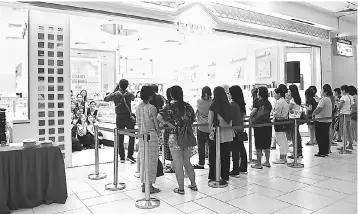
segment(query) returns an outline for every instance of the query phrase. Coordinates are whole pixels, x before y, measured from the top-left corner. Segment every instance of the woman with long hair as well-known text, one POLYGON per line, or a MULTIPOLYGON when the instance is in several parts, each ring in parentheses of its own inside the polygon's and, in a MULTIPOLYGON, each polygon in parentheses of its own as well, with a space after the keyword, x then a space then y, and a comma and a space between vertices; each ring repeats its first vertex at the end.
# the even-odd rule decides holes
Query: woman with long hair
POLYGON ((355 86, 351 85, 350 84, 348 91, 349 89, 349 93, 353 98, 353 104, 351 106, 351 114, 350 116, 351 120, 351 124, 353 139, 354 145, 358 144, 357 143, 357 88, 355 86))
MULTIPOLYGON (((169 144, 168 143, 169 139, 170 131, 169 129, 165 129, 164 132, 163 142, 164 144, 164 150, 165 160, 171 161, 171 165, 167 167, 164 171, 167 173, 173 173, 175 172, 174 167, 174 161, 170 152, 169 144)), ((170 105, 173 99, 172 100, 171 91, 171 87, 166 90, 166 105, 170 105)))
MULTIPOLYGON (((330 127, 332 120, 330 119, 323 119, 325 120, 320 120, 315 124, 316 134, 316 139, 318 144, 319 152, 314 156, 320 157, 324 157, 328 156, 329 152, 329 138, 330 127)), ((321 98, 316 109, 315 110, 312 115, 313 117, 318 119, 319 118, 331 117, 332 115, 332 103, 330 98, 329 97, 333 95, 331 88, 331 86, 327 84, 325 84, 322 89, 321 94, 321 98)))
POLYGON ((87 125, 88 127, 87 119, 86 115, 82 114, 79 117, 77 124, 77 136, 80 143, 85 149, 90 149, 91 147, 91 140, 89 139, 89 135, 87 125))
MULTIPOLYGON (((289 110, 289 106, 285 99, 285 94, 284 90, 283 90, 279 88, 275 89, 275 96, 276 102, 273 114, 275 122, 280 121, 287 121, 288 119, 289 110)), ((275 164, 285 164, 288 162, 287 161, 286 157, 289 151, 289 149, 287 137, 287 125, 285 126, 279 125, 275 125, 275 135, 276 141, 279 145, 280 149, 280 157, 278 161, 272 162, 275 164)))
MULTIPOLYGON (((208 121, 209 108, 212 102, 212 93, 210 87, 206 86, 204 88, 203 86, 201 98, 200 97, 197 101, 197 109, 196 113, 197 121, 200 124, 206 124, 208 121)), ((207 153, 208 144, 209 138, 209 130, 208 126, 199 126, 197 130, 198 149, 199 157, 199 163, 194 165, 194 169, 204 169, 206 153, 207 153)))
POLYGON ((243 94, 242 90, 238 84, 229 88, 230 95, 232 99, 231 106, 234 114, 233 121, 233 126, 237 126, 241 127, 235 130, 234 129, 235 135, 230 147, 230 150, 232 154, 233 169, 230 173, 230 176, 237 176, 241 173, 247 173, 247 155, 245 147, 243 141, 239 137, 241 133, 242 136, 244 129, 244 117, 246 114, 246 105, 243 94))
POLYGON ((153 98, 154 94, 153 88, 150 86, 143 86, 141 89, 141 96, 142 102, 137 106, 136 111, 136 117, 138 128, 138 133, 143 136, 139 138, 139 152, 140 160, 139 158, 140 166, 140 176, 142 184, 142 193, 145 189, 145 162, 144 158, 145 151, 144 142, 144 135, 148 135, 149 155, 149 175, 148 182, 150 182, 150 193, 157 193, 161 190, 154 188, 152 184, 155 183, 157 175, 157 168, 159 152, 158 150, 159 144, 159 140, 160 132, 157 117, 157 108, 149 103, 152 98, 153 98))
MULTIPOLYGON (((302 103, 301 99, 297 85, 293 85, 295 84, 289 86, 288 94, 291 98, 290 102, 289 103, 289 110, 290 118, 300 118, 302 113, 301 107, 301 103, 302 103)), ((294 143, 295 137, 295 131, 297 134, 297 157, 303 157, 302 154, 302 139, 299 130, 299 124, 297 124, 297 128, 298 129, 294 130, 295 126, 293 123, 293 126, 291 128, 291 138, 294 143)), ((294 156, 292 155, 288 157, 290 158, 294 158, 294 156)))
MULTIPOLYGON (((305 92, 306 102, 306 111, 307 119, 312 119, 312 114, 316 108, 317 107, 317 103, 315 99, 314 98, 314 93, 312 89, 308 88, 305 92)), ((307 124, 309 132, 310 140, 306 145, 316 145, 317 143, 315 133, 315 127, 314 122, 307 122, 307 124)))
MULTIPOLYGON (((272 126, 266 126, 262 127, 254 127, 255 146, 256 150, 257 160, 256 164, 255 164, 250 167, 257 169, 262 169, 262 164, 261 162, 262 156, 262 151, 266 152, 265 153, 266 161, 263 165, 267 167, 271 167, 269 160, 270 156, 270 150, 272 135, 272 126)), ((272 108, 271 104, 268 99, 269 95, 268 96, 268 91, 266 87, 260 87, 258 90, 258 96, 259 100, 254 105, 253 114, 252 112, 251 117, 255 117, 258 112, 260 108, 263 108, 264 110, 263 114, 256 117, 255 124, 270 123, 270 115, 272 108)))
POLYGON ((85 103, 86 102, 88 101, 87 96, 87 91, 85 90, 81 90, 79 94, 81 94, 85 103))
MULTIPOLYGON (((214 98, 212 104, 210 105, 208 118, 209 128, 218 126, 223 127, 228 127, 232 126, 233 113, 232 112, 228 97, 223 87, 216 87, 213 92, 214 98)), ((229 146, 233 139, 233 130, 221 128, 220 131, 220 146, 221 168, 221 179, 225 180, 229 180, 230 168, 230 153, 229 146)), ((216 165, 215 167, 216 153, 216 144, 215 139, 211 139, 209 143, 209 179, 211 181, 215 180, 215 173, 216 165)))
POLYGON ((163 124, 167 124, 171 128, 170 131, 168 144, 169 144, 170 151, 174 161, 175 172, 178 184, 179 187, 174 189, 173 191, 178 194, 185 194, 184 185, 184 173, 183 166, 187 174, 191 183, 188 188, 194 191, 198 191, 195 179, 195 174, 194 169, 190 161, 192 148, 195 146, 196 142, 182 142, 178 141, 179 133, 185 130, 192 130, 192 125, 195 120, 195 113, 191 105, 183 101, 183 91, 181 87, 176 85, 171 88, 171 95, 173 99, 173 103, 165 106, 158 116, 158 120, 163 124))

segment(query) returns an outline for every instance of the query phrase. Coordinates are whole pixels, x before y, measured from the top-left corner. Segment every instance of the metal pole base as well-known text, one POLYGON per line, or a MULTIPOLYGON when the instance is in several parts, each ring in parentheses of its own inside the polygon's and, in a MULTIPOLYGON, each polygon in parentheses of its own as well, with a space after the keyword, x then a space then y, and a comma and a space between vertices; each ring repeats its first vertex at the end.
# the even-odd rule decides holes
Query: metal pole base
POLYGON ((158 207, 160 204, 160 200, 156 198, 151 198, 148 200, 147 200, 144 198, 142 199, 137 200, 135 204, 137 208, 144 209, 152 209, 158 207))
POLYGON ((293 168, 304 168, 304 164, 300 163, 296 162, 298 163, 293 163, 295 162, 291 163, 288 163, 287 166, 293 168))
POLYGON ((126 188, 126 184, 124 183, 118 183, 117 185, 110 183, 111 184, 107 184, 105 187, 106 190, 113 191, 117 191, 122 190, 126 188))
POLYGON ((88 175, 88 179, 93 180, 100 180, 105 178, 108 176, 104 173, 100 173, 98 174, 92 174, 88 175))
POLYGON ((210 181, 208 182, 208 186, 214 188, 224 188, 228 186, 228 185, 227 181, 223 180, 219 180, 221 181, 210 181))
POLYGON ((346 150, 339 151, 339 154, 352 154, 352 151, 347 150, 346 150))

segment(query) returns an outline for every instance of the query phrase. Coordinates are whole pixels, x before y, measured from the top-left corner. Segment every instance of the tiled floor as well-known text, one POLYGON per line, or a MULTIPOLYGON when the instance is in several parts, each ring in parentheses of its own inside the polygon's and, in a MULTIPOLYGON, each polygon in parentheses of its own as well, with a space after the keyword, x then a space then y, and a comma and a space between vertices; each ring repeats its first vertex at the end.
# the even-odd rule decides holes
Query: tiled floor
MULTIPOLYGON (((175 175, 169 174, 157 179, 155 186, 162 190, 159 194, 153 195, 161 200, 160 207, 150 210, 142 210, 135 207, 135 200, 143 198, 144 194, 140 190, 141 181, 133 176, 136 166, 129 163, 119 164, 119 182, 126 182, 127 188, 118 192, 106 191, 104 187, 106 183, 110 183, 113 178, 113 164, 106 164, 100 165, 100 170, 108 174, 107 179, 96 181, 87 180, 87 175, 93 172, 94 166, 67 169, 67 180, 69 197, 66 204, 42 205, 33 209, 15 211, 16 214, 112 214, 124 213, 135 214, 149 213, 178 214, 188 213, 197 214, 209 214, 213 213, 232 214, 243 214, 247 213, 262 214, 305 214, 314 213, 318 214, 357 213, 357 154, 343 155, 336 152, 335 147, 332 154, 326 158, 319 158, 312 155, 317 152, 317 147, 304 147, 303 153, 304 157, 302 161, 306 166, 300 169, 290 168, 284 165, 274 165, 270 168, 265 168, 261 170, 254 170, 250 168, 247 175, 243 175, 239 178, 230 178, 228 187, 221 189, 214 189, 207 186, 207 169, 195 171, 199 191, 195 192, 185 189, 185 195, 177 195, 171 191, 177 186, 175 175)), ((278 151, 273 151, 271 156, 274 161, 278 156, 278 151)), ((197 157, 192 157, 192 163, 196 162, 197 157)), ((188 179, 185 184, 189 184, 188 179)))

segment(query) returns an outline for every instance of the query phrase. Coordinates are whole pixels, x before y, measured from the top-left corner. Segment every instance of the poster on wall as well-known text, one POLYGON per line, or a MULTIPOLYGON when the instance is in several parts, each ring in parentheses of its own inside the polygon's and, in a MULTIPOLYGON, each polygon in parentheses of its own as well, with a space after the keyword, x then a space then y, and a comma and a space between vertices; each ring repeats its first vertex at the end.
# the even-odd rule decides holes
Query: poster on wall
POLYGON ((80 92, 82 90, 87 90, 88 96, 92 96, 100 91, 101 91, 101 82, 100 84, 101 76, 101 69, 100 65, 102 65, 97 60, 87 59, 80 59, 75 58, 71 59, 71 88, 75 94, 80 92))
POLYGON ((239 80, 243 78, 245 73, 245 58, 241 59, 233 60, 230 62, 231 69, 230 69, 232 74, 234 75, 235 79, 235 80, 239 80))
POLYGON ((259 62, 258 65, 258 74, 259 78, 267 78, 271 77, 271 62, 269 61, 262 61, 264 62, 259 62))

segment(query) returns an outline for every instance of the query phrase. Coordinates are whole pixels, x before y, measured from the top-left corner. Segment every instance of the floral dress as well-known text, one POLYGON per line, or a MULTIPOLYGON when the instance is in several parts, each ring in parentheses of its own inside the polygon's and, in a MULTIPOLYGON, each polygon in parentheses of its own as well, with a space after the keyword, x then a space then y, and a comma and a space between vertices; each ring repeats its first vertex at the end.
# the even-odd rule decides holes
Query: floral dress
MULTIPOLYGON (((177 134, 179 129, 185 126, 191 126, 195 121, 195 117, 196 119, 195 113, 191 105, 185 102, 184 103, 184 114, 179 114, 179 109, 178 102, 174 102, 166 105, 161 113, 160 113, 164 120, 174 125, 176 127, 173 129, 169 129, 169 135, 168 144, 170 149, 173 150, 178 150, 182 149, 178 146, 177 141, 177 134)), ((188 148, 191 149, 193 148, 188 148)))

